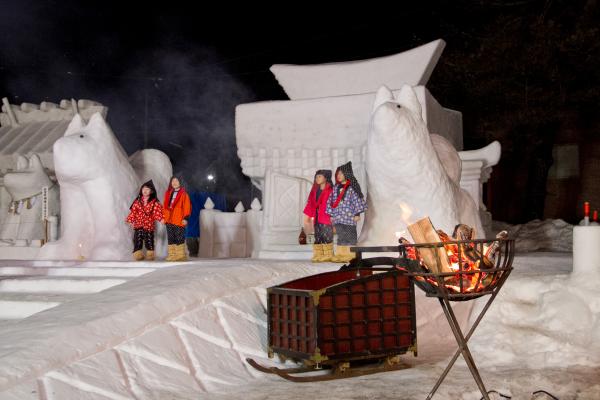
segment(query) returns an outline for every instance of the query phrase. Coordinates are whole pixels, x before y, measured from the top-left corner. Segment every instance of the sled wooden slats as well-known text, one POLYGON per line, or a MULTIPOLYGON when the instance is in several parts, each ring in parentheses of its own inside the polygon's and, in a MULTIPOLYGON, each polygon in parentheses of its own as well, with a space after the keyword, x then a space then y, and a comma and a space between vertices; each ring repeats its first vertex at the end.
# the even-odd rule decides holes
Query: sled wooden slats
POLYGON ((416 329, 413 281, 401 271, 393 269, 362 268, 336 271, 310 276, 268 289, 268 305, 269 345, 271 353, 277 353, 286 357, 302 360, 308 363, 323 364, 334 363, 340 360, 351 360, 382 357, 400 354, 410 351, 416 352, 416 329))

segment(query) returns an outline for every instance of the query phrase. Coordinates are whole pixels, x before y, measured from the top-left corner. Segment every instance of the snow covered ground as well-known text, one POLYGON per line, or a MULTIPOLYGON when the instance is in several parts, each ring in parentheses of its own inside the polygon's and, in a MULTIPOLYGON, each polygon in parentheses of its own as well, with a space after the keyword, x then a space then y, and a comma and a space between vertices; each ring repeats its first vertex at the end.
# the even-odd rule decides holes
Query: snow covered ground
MULTIPOLYGON (((158 268, 161 263, 120 263, 121 267, 157 269, 107 289, 82 295, 18 321, 0 322, 0 399, 303 399, 313 397, 336 399, 424 399, 457 347, 436 301, 417 293, 419 357, 404 356, 411 369, 331 382, 296 384, 259 373, 243 363, 247 356, 266 363, 266 335, 265 288, 297 277, 337 269, 340 265, 243 259, 223 260, 198 260, 167 268, 158 268)), ((514 271, 469 343, 487 390, 496 390, 515 399, 550 398, 543 394, 531 395, 535 390, 546 390, 560 399, 600 399, 600 294, 596 287, 600 280, 581 279, 570 275, 572 256, 568 253, 526 253, 515 256, 514 271)), ((477 399, 481 396, 464 362, 460 359, 439 389, 435 399, 477 399)), ((465 323, 471 310, 481 307, 482 300, 459 304, 457 311, 465 323)), ((56 272, 46 264, 19 266, 17 262, 2 262, 5 268, 23 268, 30 273, 38 268, 56 272)), ((102 263, 78 267, 98 272, 102 263)), ((116 268, 115 262, 103 268, 116 268)))
MULTIPOLYGON (((592 285, 599 285, 600 281, 583 283, 576 277, 570 276, 572 256, 568 253, 527 253, 516 256, 514 264, 515 270, 488 312, 469 343, 473 356, 488 390, 495 390, 514 399, 551 399, 548 395, 538 391, 545 390, 560 399, 600 399, 600 312, 599 306, 600 294, 592 285)), ((424 347, 421 329, 418 334, 419 342, 419 357, 405 356, 404 361, 412 365, 412 369, 331 382, 295 384, 273 377, 267 377, 243 387, 232 388, 224 393, 213 394, 205 398, 218 399, 244 398, 249 399, 300 399, 323 396, 334 399, 424 399, 447 364, 449 358, 456 348, 454 341, 448 336, 447 347, 432 349, 424 347)), ((481 395, 464 362, 460 357, 455 366, 439 389, 434 399, 480 399, 481 395)), ((416 299, 422 310, 425 302, 437 302, 420 296, 416 299)), ((483 304, 484 298, 477 301, 472 318, 483 304)), ((491 399, 502 399, 498 394, 492 393, 491 399)))

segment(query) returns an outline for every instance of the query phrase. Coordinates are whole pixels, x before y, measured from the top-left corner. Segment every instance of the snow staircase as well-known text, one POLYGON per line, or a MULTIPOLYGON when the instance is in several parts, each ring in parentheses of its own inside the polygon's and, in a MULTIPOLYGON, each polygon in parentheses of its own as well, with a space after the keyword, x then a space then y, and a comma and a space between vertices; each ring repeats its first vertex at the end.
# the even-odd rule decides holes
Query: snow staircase
POLYGON ((74 262, 4 261, 0 265, 0 327, 11 321, 23 319, 37 313, 92 293, 96 293, 126 282, 134 278, 153 271, 166 263, 156 263, 74 262))

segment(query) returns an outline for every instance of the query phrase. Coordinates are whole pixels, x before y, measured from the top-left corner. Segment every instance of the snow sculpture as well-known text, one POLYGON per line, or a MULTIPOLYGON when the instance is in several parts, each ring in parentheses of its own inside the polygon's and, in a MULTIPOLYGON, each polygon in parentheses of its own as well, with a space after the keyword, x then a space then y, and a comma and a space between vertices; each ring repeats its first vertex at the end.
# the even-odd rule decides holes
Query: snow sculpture
MULTIPOLYGON (((124 223, 129 207, 139 188, 140 178, 130 163, 125 152, 102 116, 96 112, 86 126, 80 115, 76 115, 69 125, 63 137, 55 142, 53 150, 56 175, 60 186, 61 208, 61 237, 58 241, 46 244, 40 251, 38 258, 45 259, 75 259, 81 257, 98 260, 128 260, 131 256, 131 231, 128 225, 124 223)), ((145 164, 148 159, 157 158, 155 153, 146 155, 141 153, 131 158, 137 167, 141 177, 145 179, 153 170, 145 164)), ((171 173, 170 166, 155 179, 164 192, 164 176, 171 173)))
MULTIPOLYGON (((445 46, 444 40, 437 40, 399 54, 365 60, 314 65, 273 65, 271 70, 291 100, 285 101, 272 101, 243 104, 236 106, 236 138, 242 170, 262 192, 264 209, 260 226, 260 241, 256 242, 252 253, 260 258, 310 258, 309 250, 297 243, 298 233, 302 224, 302 211, 315 169, 332 169, 351 160, 359 182, 369 198, 370 188, 366 181, 367 166, 366 159, 369 122, 377 89, 384 84, 397 96, 404 85, 411 85, 420 105, 422 122, 431 134, 430 138, 455 190, 456 182, 471 195, 479 207, 480 220, 491 226, 491 215, 486 211, 482 199, 482 184, 486 182, 500 155, 500 143, 494 143, 482 149, 457 153, 463 146, 462 113, 442 107, 425 86, 445 46)), ((373 217, 379 213, 375 207, 370 213, 373 217)), ((463 197, 465 193, 458 191, 456 197, 463 197)), ((484 236, 482 230, 478 227, 478 236, 484 236)), ((475 225, 480 225, 474 216, 475 225)))
POLYGON ((404 232, 406 225, 428 215, 436 228, 451 232, 457 223, 465 223, 475 227, 479 236, 484 236, 476 206, 470 195, 459 186, 460 176, 460 159, 456 151, 449 142, 442 138, 430 135, 422 116, 421 106, 413 89, 405 84, 395 99, 392 92, 385 85, 379 89, 375 100, 367 143, 366 165, 368 194, 367 200, 369 205, 361 235, 361 244, 394 245, 399 235, 408 235, 404 232))
POLYGON ((400 89, 405 83, 413 86, 426 85, 445 47, 445 41, 438 39, 431 42, 397 54, 363 60, 357 60, 349 62, 336 62, 313 65, 301 65, 275 64, 270 69, 290 99, 294 100, 303 99, 310 99, 371 93, 383 83, 393 89, 400 89))
POLYGON ((42 220, 42 191, 44 187, 48 188, 48 209, 47 216, 57 215, 58 207, 58 188, 50 179, 44 168, 38 155, 34 153, 29 159, 19 155, 17 162, 17 170, 6 174, 4 178, 4 185, 11 198, 8 214, 2 225, 0 233, 0 238, 5 240, 4 244, 27 244, 20 241, 43 240, 47 239, 46 226, 42 220))
POLYGON ((145 149, 136 152, 129 157, 130 163, 137 175, 139 182, 146 182, 151 179, 152 179, 156 189, 158 198, 162 202, 165 193, 168 187, 170 177, 173 175, 171 162, 166 154, 156 149, 145 149))

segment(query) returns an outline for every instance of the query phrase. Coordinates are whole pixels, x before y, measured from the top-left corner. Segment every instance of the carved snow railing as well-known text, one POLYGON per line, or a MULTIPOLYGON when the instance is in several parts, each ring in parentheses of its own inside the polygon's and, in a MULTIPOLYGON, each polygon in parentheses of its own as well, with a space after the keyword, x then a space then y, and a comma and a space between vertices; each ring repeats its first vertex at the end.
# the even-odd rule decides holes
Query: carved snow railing
POLYGON ((262 217, 261 204, 258 199, 254 199, 249 210, 245 211, 243 204, 239 201, 235 208, 235 212, 223 212, 214 208, 214 204, 209 196, 204 205, 204 209, 200 211, 200 237, 199 256, 207 258, 242 258, 251 257, 254 250, 258 249, 259 239, 259 230, 262 217))

